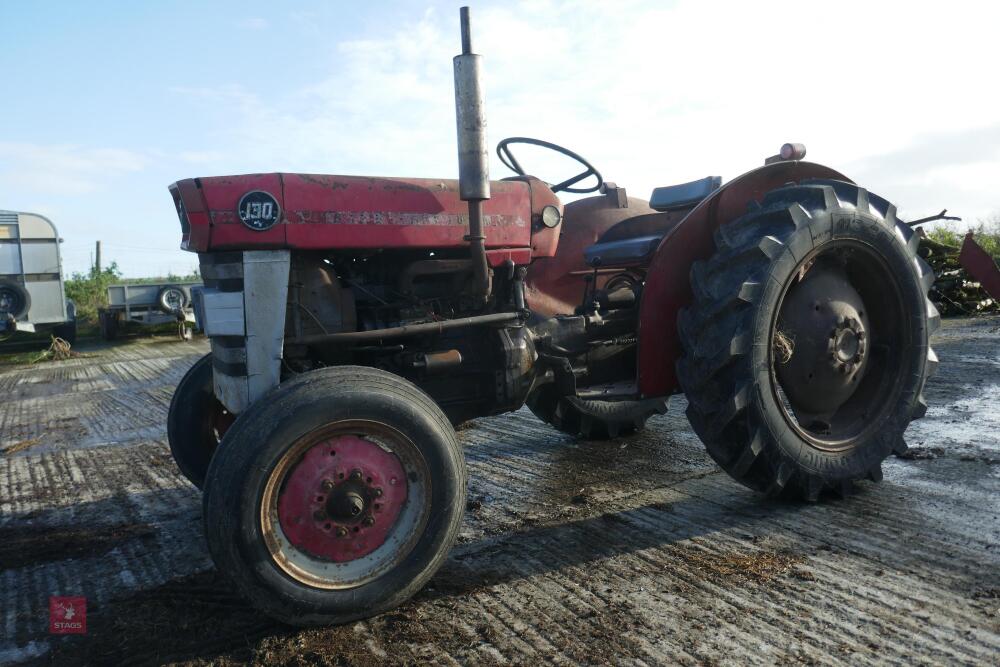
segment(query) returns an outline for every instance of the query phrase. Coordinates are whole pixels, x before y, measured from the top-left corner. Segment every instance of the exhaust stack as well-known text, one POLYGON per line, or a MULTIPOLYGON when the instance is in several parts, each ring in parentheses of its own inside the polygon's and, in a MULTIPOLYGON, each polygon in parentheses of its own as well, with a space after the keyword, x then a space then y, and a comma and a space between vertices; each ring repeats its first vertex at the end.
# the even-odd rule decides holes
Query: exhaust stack
POLYGON ((477 295, 486 303, 491 293, 491 278, 486 256, 483 226, 483 201, 490 199, 490 192, 485 107, 481 73, 482 57, 472 51, 469 7, 461 7, 460 12, 462 53, 454 58, 455 91, 459 169, 459 188, 461 200, 468 202, 469 214, 469 233, 466 238, 469 242, 477 295))

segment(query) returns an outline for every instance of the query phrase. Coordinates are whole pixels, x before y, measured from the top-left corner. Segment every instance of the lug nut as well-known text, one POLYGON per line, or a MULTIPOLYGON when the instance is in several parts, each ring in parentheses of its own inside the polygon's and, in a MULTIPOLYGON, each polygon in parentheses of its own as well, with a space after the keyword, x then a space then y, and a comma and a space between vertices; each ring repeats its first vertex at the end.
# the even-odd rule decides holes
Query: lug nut
POLYGON ((338 527, 336 531, 336 536, 339 537, 344 537, 346 536, 348 532, 346 528, 342 527, 338 527))
POLYGON ((330 480, 325 478, 321 484, 321 490, 328 492, 333 489, 334 483, 330 480))
POLYGON ((353 480, 357 480, 361 479, 362 475, 361 471, 359 470, 355 470, 351 472, 350 478, 353 480))
POLYGON ((373 525, 375 521, 373 517, 369 516, 363 520, 363 524, 366 526, 371 526, 373 525))
POLYGON ((377 497, 381 497, 383 494, 383 492, 381 488, 376 488, 374 491, 374 495, 377 497))

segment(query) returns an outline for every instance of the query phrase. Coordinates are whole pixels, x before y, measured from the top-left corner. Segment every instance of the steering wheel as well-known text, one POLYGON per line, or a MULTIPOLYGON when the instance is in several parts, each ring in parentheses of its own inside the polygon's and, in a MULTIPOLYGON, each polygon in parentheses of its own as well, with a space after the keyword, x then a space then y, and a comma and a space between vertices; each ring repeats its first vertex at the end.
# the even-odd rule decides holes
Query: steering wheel
POLYGON ((534 145, 549 149, 565 155, 582 164, 586 169, 577 175, 549 187, 554 192, 562 191, 581 194, 598 191, 603 184, 603 179, 600 173, 584 158, 578 154, 558 145, 541 140, 524 137, 508 137, 497 144, 497 154, 503 164, 519 175, 523 176, 527 175, 525 171, 514 157, 509 147, 512 144, 527 144, 534 145), (570 187, 592 175, 596 177, 596 184, 591 187, 583 188, 570 187))

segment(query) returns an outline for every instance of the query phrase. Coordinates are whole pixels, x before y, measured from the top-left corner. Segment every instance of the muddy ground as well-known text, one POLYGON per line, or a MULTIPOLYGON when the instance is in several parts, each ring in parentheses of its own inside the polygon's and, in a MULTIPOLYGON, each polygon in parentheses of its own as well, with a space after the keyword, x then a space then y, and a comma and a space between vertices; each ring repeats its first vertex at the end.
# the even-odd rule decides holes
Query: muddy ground
POLYGON ((1000 653, 1000 318, 947 321, 935 340, 942 367, 927 389, 931 411, 907 431, 911 454, 887 461, 881 484, 859 483, 855 496, 809 505, 770 502, 735 484, 712 463, 684 420, 682 397, 642 435, 606 443, 572 441, 524 412, 477 421, 462 433, 471 475, 467 515, 457 548, 428 587, 404 607, 374 619, 340 627, 302 631, 278 625, 248 609, 212 567, 201 532, 199 494, 174 468, 165 441, 165 419, 172 388, 191 364, 208 349, 204 341, 143 340, 89 351, 89 356, 0 372, 0 662, 258 664, 268 665, 442 663, 679 664, 996 664, 1000 653), (48 596, 83 595, 88 599, 87 636, 48 635, 48 596))

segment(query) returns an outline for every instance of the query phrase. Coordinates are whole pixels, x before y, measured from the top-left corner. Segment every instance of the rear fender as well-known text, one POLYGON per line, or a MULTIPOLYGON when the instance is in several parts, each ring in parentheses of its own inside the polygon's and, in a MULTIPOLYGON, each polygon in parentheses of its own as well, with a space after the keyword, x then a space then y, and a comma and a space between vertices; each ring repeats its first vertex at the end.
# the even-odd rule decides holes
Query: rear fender
POLYGON ((694 261, 707 259, 715 250, 713 235, 718 226, 734 220, 746 213, 749 203, 761 200, 765 193, 781 186, 806 179, 819 178, 853 182, 844 175, 824 165, 798 161, 774 163, 748 172, 731 181, 705 199, 663 238, 650 263, 640 303, 638 346, 638 390, 643 397, 664 396, 680 390, 675 373, 675 364, 681 353, 676 321, 679 311, 691 302, 690 271, 694 261))

